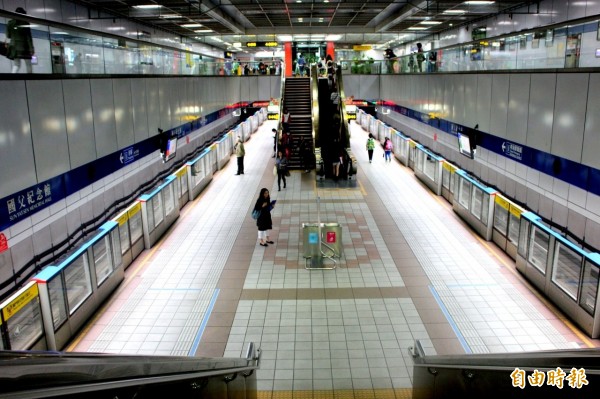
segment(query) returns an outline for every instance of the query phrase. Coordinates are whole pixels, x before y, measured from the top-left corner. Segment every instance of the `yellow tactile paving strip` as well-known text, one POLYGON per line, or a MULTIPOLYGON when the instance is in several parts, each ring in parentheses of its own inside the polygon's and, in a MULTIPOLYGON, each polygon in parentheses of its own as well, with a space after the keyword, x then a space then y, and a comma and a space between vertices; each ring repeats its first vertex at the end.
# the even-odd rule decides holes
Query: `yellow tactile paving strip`
POLYGON ((354 390, 325 390, 303 391, 257 391, 257 399, 408 399, 412 398, 412 388, 403 388, 401 389, 376 389, 354 390))

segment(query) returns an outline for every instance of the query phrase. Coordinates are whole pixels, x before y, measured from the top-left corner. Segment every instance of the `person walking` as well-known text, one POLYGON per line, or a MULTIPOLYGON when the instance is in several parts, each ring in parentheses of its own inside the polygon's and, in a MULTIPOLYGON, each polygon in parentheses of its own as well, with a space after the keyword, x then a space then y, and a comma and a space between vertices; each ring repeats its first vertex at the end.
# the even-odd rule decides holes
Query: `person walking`
POLYGON ((370 133, 369 132, 369 137, 366 144, 366 148, 368 152, 369 159, 369 163, 372 163, 373 154, 375 147, 375 143, 374 136, 370 133))
POLYGON ((271 201, 268 189, 266 188, 262 188, 253 210, 260 212, 260 214, 257 219, 258 234, 258 238, 260 241, 260 245, 264 247, 268 247, 268 244, 274 244, 274 242, 270 240, 268 231, 272 229, 272 220, 270 212, 275 207, 275 201, 271 201))
POLYGON ((240 136, 238 136, 234 149, 236 154, 237 160, 237 171, 236 175, 243 175, 244 173, 244 164, 245 148, 240 136))
POLYGON ((300 142, 299 145, 299 149, 301 157, 302 163, 302 170, 303 168, 305 173, 309 173, 311 164, 312 150, 311 146, 307 140, 303 137, 302 137, 300 142))
POLYGON ((393 148, 393 147, 392 143, 390 139, 386 137, 384 141, 384 145, 383 145, 385 153, 384 152, 385 161, 387 162, 391 162, 391 155, 393 148))
MULTIPOLYGON (((23 60, 26 66, 26 72, 30 74, 33 73, 32 68, 32 58, 34 54, 34 49, 31 31, 29 27, 29 22, 16 19, 13 19, 8 21, 6 28, 6 37, 9 44, 7 57, 12 60, 12 73, 17 73, 21 66, 21 60, 23 60)), ((18 7, 14 12, 21 14, 26 15, 26 11, 22 7, 18 7)))
POLYGON ((278 186, 278 191, 281 191, 281 181, 283 178, 284 188, 286 188, 286 178, 288 171, 288 158, 284 157, 282 151, 280 150, 275 160, 275 165, 277 170, 278 186))
POLYGON ((278 134, 277 129, 273 128, 272 131, 272 132, 274 135, 274 140, 273 153, 272 158, 275 158, 276 156, 277 146, 278 138, 278 134))
POLYGON ((284 133, 289 131, 290 126, 291 116, 288 109, 286 108, 284 108, 282 116, 282 128, 284 133))

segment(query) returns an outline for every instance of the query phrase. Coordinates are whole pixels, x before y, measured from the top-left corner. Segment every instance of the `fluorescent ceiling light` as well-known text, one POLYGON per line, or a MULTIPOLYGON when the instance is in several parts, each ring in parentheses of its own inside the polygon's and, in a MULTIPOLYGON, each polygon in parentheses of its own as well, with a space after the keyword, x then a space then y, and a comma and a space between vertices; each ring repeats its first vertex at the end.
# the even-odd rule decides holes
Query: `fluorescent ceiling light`
POLYGON ((160 15, 160 18, 167 19, 171 19, 182 18, 182 16, 178 14, 164 14, 160 15))
POLYGON ((293 36, 296 38, 304 38, 310 36, 307 34, 297 34, 293 36))
POLYGON ((123 27, 108 27, 107 30, 112 31, 118 31, 125 30, 125 28, 123 27))
POLYGON ((317 39, 323 39, 325 38, 325 34, 314 34, 310 36, 312 37, 310 38, 317 39))
POLYGON ((330 34, 332 35, 326 35, 325 38, 326 41, 336 41, 341 39, 342 37, 342 35, 336 35, 330 34))
POLYGON ((428 27, 409 27, 408 30, 424 30, 428 29, 428 27))
POLYGON ((187 23, 189 24, 185 24, 179 25, 182 27, 189 28, 202 27, 202 25, 198 23, 187 23))
POLYGON ((438 25, 442 23, 441 21, 435 21, 428 20, 424 21, 421 21, 420 24, 427 25, 438 25))
POLYGON ((194 30, 195 33, 205 33, 212 32, 212 30, 208 29, 202 29, 200 30, 194 30))
POLYGON ((490 5, 495 3, 495 1, 466 1, 465 4, 472 5, 490 5))
POLYGON ((465 10, 457 9, 449 9, 451 10, 446 10, 442 13, 447 14, 462 14, 467 12, 465 10))
POLYGON ((162 7, 161 5, 155 4, 149 4, 147 5, 139 5, 133 6, 133 8, 142 9, 157 9, 162 7))
POLYGON ((283 42, 291 42, 293 39, 291 35, 279 35, 278 37, 277 35, 278 41, 283 42))

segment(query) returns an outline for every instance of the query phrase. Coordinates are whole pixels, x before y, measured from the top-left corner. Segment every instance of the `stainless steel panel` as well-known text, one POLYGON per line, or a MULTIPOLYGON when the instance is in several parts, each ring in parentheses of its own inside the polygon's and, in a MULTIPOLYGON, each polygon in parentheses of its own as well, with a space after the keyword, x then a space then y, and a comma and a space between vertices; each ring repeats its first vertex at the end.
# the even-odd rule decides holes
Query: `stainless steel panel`
POLYGON ((463 123, 464 119, 465 103, 465 91, 464 75, 452 75, 451 78, 453 82, 454 100, 451 106, 452 107, 451 116, 451 121, 458 123, 463 123))
POLYGON ((92 97, 92 104, 94 120, 94 125, 96 149, 97 157, 102 157, 111 153, 117 150, 117 139, 115 123, 114 97, 113 94, 112 81, 109 79, 92 79, 90 82, 92 97))
POLYGON ((170 99, 169 78, 157 78, 158 84, 158 89, 159 111, 159 125, 163 130, 167 130, 173 127, 171 116, 171 106, 170 99))
POLYGON ((489 132, 494 135, 500 137, 506 137, 509 87, 509 79, 510 75, 506 74, 492 74, 492 80, 490 106, 489 132))
POLYGON ((52 247, 53 243, 51 231, 51 226, 49 225, 38 230, 33 232, 31 238, 33 246, 33 252, 29 255, 32 256, 35 254, 39 254, 47 250, 52 247))
POLYGON ((168 85, 169 91, 169 97, 171 113, 171 119, 172 127, 176 127, 181 125, 184 120, 184 112, 183 107, 185 91, 185 81, 180 78, 171 78, 168 85))
POLYGON ((149 137, 148 120, 148 114, 146 111, 147 106, 146 99, 146 83, 147 79, 131 79, 130 91, 131 95, 132 115, 134 142, 139 142, 149 137))
MULTIPOLYGON (((267 76, 258 76, 258 95, 257 100, 264 100, 266 101, 270 99, 271 89, 271 77, 267 76)), ((227 91, 223 91, 223 93, 228 100, 229 94, 227 91)), ((232 79, 225 79, 223 83, 230 81, 232 79)), ((228 85, 224 85, 224 87, 228 87, 228 85)))
POLYGON ((552 130, 554 118, 554 110, 556 82, 556 74, 532 74, 530 82, 530 92, 528 116, 526 144, 532 147, 546 152, 550 152, 553 139, 552 134, 552 130))
POLYGON ((67 238, 68 234, 68 229, 66 219, 65 217, 60 217, 52 222, 50 226, 50 229, 52 241, 53 246, 58 244, 67 238))
MULTIPOLYGON (((465 79, 464 94, 465 107, 463 117, 463 124, 470 127, 474 127, 479 121, 479 116, 477 113, 478 109, 477 104, 477 99, 478 91, 477 87, 478 83, 478 75, 469 74, 464 76, 465 79)), ((480 126, 481 129, 481 123, 480 126)))
POLYGON ((443 118, 447 119, 452 120, 453 116, 452 114, 453 110, 452 106, 454 102, 454 83, 452 75, 442 75, 444 84, 443 107, 442 105, 443 118))
POLYGON ((160 104, 158 80, 157 78, 150 78, 146 79, 146 113, 148 122, 148 133, 149 137, 157 136, 157 129, 161 128, 166 130, 166 128, 161 126, 160 115, 160 104))
MULTIPOLYGON (((380 98, 379 83, 379 75, 362 75, 360 81, 360 93, 358 98, 375 99, 380 98)), ((345 80, 344 82, 344 88, 345 86, 345 80)))
POLYGON ((32 140, 29 118, 29 111, 27 101, 27 94, 24 81, 0 81, 0 93, 11 93, 11 96, 5 95, 0 96, 0 143, 0 170, 4 171, 0 180, 0 198, 31 186, 37 183, 36 178, 32 140))
POLYGON ((585 10, 585 14, 586 16, 590 16, 600 14, 600 2, 599 2, 595 0, 587 0, 585 10))
POLYGON ((530 74, 510 74, 508 113, 507 126, 507 133, 506 137, 510 140, 520 143, 526 143, 529 96, 530 74))
MULTIPOLYGON (((585 119, 585 128, 581 162, 586 165, 599 169, 600 167, 600 157, 598 157, 598 148, 600 148, 600 136, 597 131, 600 131, 600 96, 594 95, 587 95, 587 107, 585 119)), ((598 93, 600 89, 600 74, 591 74, 589 81, 589 87, 587 93, 598 93)))
MULTIPOLYGON (((28 262, 32 259, 34 252, 34 248, 32 240, 33 238, 29 237, 22 240, 17 243, 12 244, 10 250, 12 263, 12 267, 16 273, 28 262)), ((12 270, 10 270, 12 277, 12 270)))
POLYGON ((584 237, 585 233, 586 217, 579 213, 571 209, 568 209, 567 221, 566 226, 571 233, 578 237, 584 237))
POLYGON ((343 80, 344 89, 346 97, 353 96, 356 98, 360 98, 360 80, 361 76, 351 75, 344 75, 343 80))
MULTIPOLYGON (((258 100, 258 94, 259 96, 258 87, 258 82, 259 76, 252 76, 248 78, 246 78, 250 80, 249 87, 249 100, 252 101, 258 100)), ((223 91, 221 90, 216 90, 216 92, 220 93, 223 91)))
POLYGON ((115 118, 118 149, 127 147, 135 143, 135 138, 133 126, 133 107, 132 102, 131 79, 113 79, 114 102, 115 110, 115 118))
MULTIPOLYGON (((35 80, 27 82, 27 93, 35 160, 35 165, 38 181, 43 181, 69 170, 69 153, 65 119, 64 99, 61 80, 35 80)), ((21 165, 21 161, 11 167, 19 166, 16 170, 31 168, 33 164, 21 165)))
POLYGON ((67 228, 67 234, 70 235, 74 233, 81 225, 82 224, 80 212, 79 208, 76 208, 78 209, 68 210, 68 212, 65 218, 66 218, 67 228))
MULTIPOLYGON (((551 20, 546 23, 553 23, 566 20, 571 18, 569 14, 570 4, 568 3, 572 3, 575 1, 568 1, 554 0, 552 3, 552 9, 551 20)), ((541 39, 539 44, 543 45, 543 41, 541 39)))
POLYGON ((96 152, 91 94, 89 80, 64 80, 63 84, 66 120, 66 125, 68 136, 70 163, 71 170, 72 169, 90 162, 96 159, 96 152))
POLYGON ((490 130, 490 116, 495 110, 491 109, 492 85, 492 75, 486 74, 484 75, 477 75, 477 94, 475 123, 479 125, 479 130, 494 134, 496 133, 490 130))
MULTIPOLYGON (((275 98, 279 98, 280 96, 281 76, 276 76, 271 78, 271 97, 275 98)), ((232 102, 236 102, 239 101, 238 96, 239 87, 240 79, 232 79, 232 83, 236 83, 230 87, 232 97, 232 102)))
POLYGON ((240 80, 240 100, 243 101, 249 101, 250 99, 250 94, 249 90, 250 82, 250 78, 246 77, 241 77, 240 80))
MULTIPOLYGON (((552 132, 552 147, 551 152, 556 155, 581 163, 582 155, 582 147, 584 139, 584 127, 586 112, 589 74, 585 73, 578 74, 557 74, 555 106, 554 111, 554 122, 552 132)), ((595 94, 591 97, 598 97, 595 94)))
POLYGON ((586 221, 585 232, 586 242, 596 248, 600 247, 600 223, 588 218, 586 221))

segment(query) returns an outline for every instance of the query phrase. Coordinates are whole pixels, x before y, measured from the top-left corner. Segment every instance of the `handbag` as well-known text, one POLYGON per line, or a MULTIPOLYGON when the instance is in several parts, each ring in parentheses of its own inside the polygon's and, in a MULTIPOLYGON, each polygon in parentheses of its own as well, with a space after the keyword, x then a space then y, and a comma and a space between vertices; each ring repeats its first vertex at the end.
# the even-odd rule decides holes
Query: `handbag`
POLYGON ((254 220, 257 220, 259 217, 261 213, 261 211, 259 210, 253 210, 251 215, 254 220))
POLYGON ((6 43, 2 42, 1 44, 0 42, 0 56, 4 56, 7 57, 9 51, 8 46, 6 43))
POLYGON ((277 166, 274 166, 273 171, 273 175, 276 176, 277 176, 277 166))

